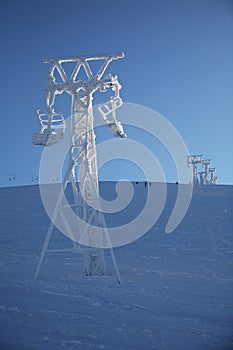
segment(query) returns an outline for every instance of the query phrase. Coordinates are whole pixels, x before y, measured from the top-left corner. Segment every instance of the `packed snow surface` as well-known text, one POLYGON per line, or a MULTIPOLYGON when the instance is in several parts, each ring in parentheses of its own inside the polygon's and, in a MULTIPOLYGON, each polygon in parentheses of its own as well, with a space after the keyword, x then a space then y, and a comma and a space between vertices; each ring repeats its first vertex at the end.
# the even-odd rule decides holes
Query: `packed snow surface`
MULTIPOLYGON (((158 221, 148 233, 134 243, 114 249, 123 284, 118 285, 109 251, 105 255, 107 275, 86 277, 84 273, 84 264, 82 254, 67 252, 62 248, 72 248, 71 241, 55 229, 50 244, 50 248, 58 248, 60 253, 47 253, 37 281, 33 278, 49 223, 49 220, 41 202, 38 186, 0 188, 0 238, 1 242, 0 323, 0 350, 16 350, 105 349, 109 350, 174 349, 220 349, 233 349, 233 199, 233 186, 206 186, 202 193, 193 195, 192 202, 186 215, 181 224, 170 234, 165 234, 165 228, 177 195, 177 185, 169 183, 166 204, 162 214, 158 221)), ((123 224, 137 215, 143 207, 147 192, 150 188, 143 183, 134 184, 134 196, 129 206, 119 213, 109 214, 106 218, 107 223, 112 226, 123 224)), ((116 183, 106 182, 100 184, 100 190, 105 200, 114 200, 116 183)))

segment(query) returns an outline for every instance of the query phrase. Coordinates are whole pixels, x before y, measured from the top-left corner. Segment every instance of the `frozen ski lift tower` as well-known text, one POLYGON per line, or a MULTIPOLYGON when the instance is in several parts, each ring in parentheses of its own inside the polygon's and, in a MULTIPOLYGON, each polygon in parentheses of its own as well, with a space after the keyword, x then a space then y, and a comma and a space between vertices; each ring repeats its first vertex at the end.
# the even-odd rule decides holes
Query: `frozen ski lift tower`
MULTIPOLYGON (((99 194, 97 161, 94 128, 93 123, 94 122, 92 101, 94 92, 99 91, 104 92, 108 89, 112 90, 113 94, 109 101, 101 105, 97 108, 99 113, 102 117, 109 129, 113 132, 114 136, 125 137, 122 125, 116 119, 116 109, 123 104, 119 94, 121 87, 116 76, 110 74, 103 77, 108 65, 113 61, 124 57, 124 53, 116 53, 112 54, 103 54, 72 57, 47 58, 42 61, 51 65, 49 72, 47 89, 46 109, 38 109, 36 113, 41 126, 40 132, 35 133, 33 140, 34 145, 50 146, 63 138, 65 131, 65 120, 61 111, 54 108, 56 96, 65 92, 72 96, 71 115, 70 160, 63 183, 64 192, 70 177, 72 186, 74 201, 75 205, 79 208, 79 214, 82 220, 93 225, 84 232, 88 238, 89 245, 82 247, 85 262, 86 274, 89 275, 99 273, 105 274, 104 254, 102 249, 94 248, 92 244, 95 236, 94 230, 100 226, 101 219, 99 211, 93 208, 98 208, 98 198, 99 194), (99 61, 100 65, 98 71, 95 75, 91 66, 91 61, 99 61), (65 67, 68 63, 72 64, 73 70, 69 76, 65 69, 65 67), (81 71, 85 72, 86 78, 85 80, 78 79, 81 71), (79 170, 79 187, 77 184, 77 170, 79 170)), ((40 270, 49 242, 53 229, 53 224, 51 222, 42 250, 35 277, 36 278, 40 270)))
POLYGON ((205 170, 204 183, 206 185, 210 184, 209 183, 209 166, 211 162, 211 159, 206 159, 201 161, 203 162, 201 163, 205 170))
POLYGON ((198 164, 200 164, 202 163, 202 159, 203 155, 189 155, 191 156, 187 156, 187 162, 188 166, 191 165, 193 166, 193 185, 195 190, 199 189, 198 188, 199 183, 198 178, 198 169, 197 171, 198 164))
POLYGON ((216 185, 217 179, 218 179, 215 175, 214 177, 214 173, 216 169, 214 168, 209 168, 209 171, 211 175, 210 180, 210 184, 212 185, 216 185))

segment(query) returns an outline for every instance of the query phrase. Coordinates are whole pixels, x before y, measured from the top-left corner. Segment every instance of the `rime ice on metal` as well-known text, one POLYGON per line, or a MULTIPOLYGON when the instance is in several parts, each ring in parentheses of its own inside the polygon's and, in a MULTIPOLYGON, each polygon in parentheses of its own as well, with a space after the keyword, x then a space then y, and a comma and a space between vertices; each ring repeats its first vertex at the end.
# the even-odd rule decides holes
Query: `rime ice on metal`
POLYGON ((56 110, 53 108, 48 108, 46 109, 37 109, 36 112, 39 121, 41 126, 41 128, 39 132, 34 133, 33 139, 33 143, 36 145, 49 146, 58 142, 62 139, 63 139, 65 131, 65 121, 61 111, 60 110, 56 110))
POLYGON ((194 189, 195 191, 202 190, 204 185, 215 185, 217 181, 217 177, 215 175, 214 177, 215 168, 210 168, 211 160, 212 159, 206 159, 204 160, 202 159, 203 155, 189 155, 191 156, 187 156, 187 162, 188 166, 191 165, 193 166, 193 181, 194 189), (198 172, 198 164, 204 167, 204 171, 202 171, 198 172), (199 175, 199 180, 198 177, 198 173, 199 175), (210 173, 210 177, 209 179, 209 175, 210 173))
MULTIPOLYGON (((105 275, 105 267, 103 250, 92 247, 96 236, 94 231, 98 230, 100 223, 103 218, 98 210, 99 206, 99 198, 98 175, 96 151, 94 128, 93 123, 93 107, 92 102, 94 92, 98 90, 104 92, 108 89, 113 90, 113 95, 109 101, 99 106, 97 109, 109 129, 113 132, 114 136, 125 137, 125 133, 121 124, 116 118, 116 109, 120 107, 123 103, 119 95, 120 87, 117 76, 109 75, 103 76, 110 62, 124 57, 124 53, 118 53, 114 54, 107 54, 72 57, 47 58, 42 61, 51 65, 48 78, 48 82, 46 90, 47 94, 46 102, 47 106, 46 110, 37 109, 37 116, 41 126, 40 131, 34 134, 33 143, 37 145, 49 146, 59 141, 63 138, 65 131, 65 121, 61 111, 54 108, 56 97, 64 92, 72 96, 71 116, 72 122, 71 131, 70 160, 63 183, 64 191, 70 177, 73 191, 74 203, 76 204, 78 213, 83 220, 92 226, 85 233, 88 238, 88 246, 82 246, 85 260, 86 274, 91 275, 98 272, 105 275), (99 61, 103 61, 98 72, 94 75, 91 68, 91 61, 99 61), (68 76, 65 69, 67 63, 75 64, 73 70, 68 76), (79 74, 82 67, 86 75, 86 80, 79 79, 79 74), (79 170, 79 186, 77 186, 77 174, 76 170, 79 170)), ((36 276, 37 277, 47 249, 52 231, 50 227, 42 251, 41 258, 37 269, 36 276)))
POLYGON ((210 181, 209 183, 209 166, 211 162, 211 159, 204 159, 206 160, 202 160, 201 164, 204 168, 205 169, 204 174, 204 183, 205 185, 209 185, 210 181))
POLYGON ((199 186, 198 174, 198 170, 197 166, 202 163, 202 156, 204 155, 190 155, 192 156, 187 156, 187 162, 188 166, 191 165, 193 166, 193 182, 194 190, 197 191, 199 186))
POLYGON ((215 176, 214 177, 214 173, 216 169, 214 168, 209 168, 210 175, 211 175, 210 179, 210 183, 211 185, 215 185, 217 181, 218 178, 215 176))

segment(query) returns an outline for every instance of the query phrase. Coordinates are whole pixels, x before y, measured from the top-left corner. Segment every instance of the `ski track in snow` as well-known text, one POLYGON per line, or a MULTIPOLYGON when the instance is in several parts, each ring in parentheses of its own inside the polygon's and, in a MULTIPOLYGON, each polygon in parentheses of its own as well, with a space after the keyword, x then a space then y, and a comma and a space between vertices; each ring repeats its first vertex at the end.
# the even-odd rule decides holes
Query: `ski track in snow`
MULTIPOLYGON (((177 185, 168 184, 168 193, 166 205, 160 219, 150 231, 138 241, 123 247, 116 248, 115 252, 123 284, 118 285, 110 255, 106 252, 107 275, 88 277, 84 275, 83 259, 81 255, 63 251, 62 248, 70 248, 71 242, 58 232, 54 231, 50 245, 61 252, 46 255, 38 280, 34 281, 33 277, 40 252, 49 222, 42 205, 37 186, 0 189, 1 210, 0 215, 1 228, 0 235, 1 244, 0 255, 1 282, 0 295, 0 350, 14 350, 107 349, 111 350, 134 349, 204 349, 233 349, 233 239, 232 220, 233 214, 233 186, 208 186, 202 194, 194 195, 189 209, 183 221, 171 235, 164 234, 167 221, 176 197, 177 185)), ((143 206, 146 196, 144 183, 134 184, 135 191, 133 200, 129 207, 119 214, 108 215, 106 221, 113 225, 117 222, 123 224, 137 215, 143 206)), ((100 187, 105 199, 114 199, 115 183, 102 183, 100 187)))

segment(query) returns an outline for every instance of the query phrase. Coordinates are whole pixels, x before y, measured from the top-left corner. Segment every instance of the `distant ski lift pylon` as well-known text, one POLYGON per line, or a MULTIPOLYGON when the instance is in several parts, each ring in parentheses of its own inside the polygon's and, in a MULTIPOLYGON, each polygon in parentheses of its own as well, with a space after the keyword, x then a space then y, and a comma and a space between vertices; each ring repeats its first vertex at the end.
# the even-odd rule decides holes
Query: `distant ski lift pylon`
POLYGON ((65 126, 65 120, 60 109, 49 108, 47 109, 38 109, 36 110, 36 114, 41 126, 41 130, 39 132, 35 132, 33 136, 33 144, 37 145, 48 146, 52 145, 60 141, 64 136, 66 124, 65 126))

